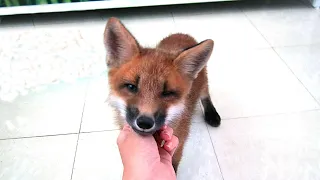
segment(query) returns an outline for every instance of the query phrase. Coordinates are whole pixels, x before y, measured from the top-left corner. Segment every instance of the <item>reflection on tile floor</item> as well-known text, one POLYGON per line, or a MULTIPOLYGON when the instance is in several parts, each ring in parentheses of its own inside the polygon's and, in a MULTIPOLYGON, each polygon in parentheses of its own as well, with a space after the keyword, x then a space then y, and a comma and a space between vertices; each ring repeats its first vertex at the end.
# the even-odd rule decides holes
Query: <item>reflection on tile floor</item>
POLYGON ((203 122, 201 109, 198 105, 193 118, 192 129, 178 174, 178 179, 211 180, 221 179, 228 180, 296 180, 311 180, 320 179, 320 146, 319 142, 320 128, 320 11, 311 8, 304 3, 296 0, 268 1, 248 1, 242 2, 215 3, 179 6, 157 7, 81 12, 2 17, 0 25, 0 180, 22 179, 27 180, 107 179, 114 180, 121 179, 122 166, 116 143, 118 128, 115 124, 113 111, 105 101, 108 93, 108 82, 105 64, 105 52, 102 39, 105 23, 110 16, 120 17, 142 45, 152 46, 168 34, 178 32, 191 33, 199 42, 210 37, 215 41, 215 49, 208 65, 210 90, 213 102, 223 118, 222 127, 216 128, 209 127, 203 122))
POLYGON ((248 179, 268 179, 277 180, 290 179, 295 180, 308 179, 319 179, 320 175, 320 142, 318 137, 320 136, 320 110, 301 113, 286 114, 274 116, 270 116, 251 118, 247 118, 232 120, 226 120, 221 128, 217 129, 209 129, 212 139, 220 164, 221 169, 225 179, 239 180, 248 179))
POLYGON ((41 180, 45 179, 60 180, 68 180, 71 176, 72 168, 77 141, 78 136, 76 134, 72 135, 68 135, 54 136, 30 138, 4 140, 0 140, 0 180, 12 180, 16 179, 35 180, 33 179, 41 180))
POLYGON ((85 99, 87 81, 79 82, 73 84, 63 84, 63 83, 46 86, 39 90, 30 92, 27 94, 18 98, 11 102, 0 102, 0 115, 1 119, 0 124, 0 139, 25 137, 51 135, 59 134, 78 133, 79 131, 85 99))

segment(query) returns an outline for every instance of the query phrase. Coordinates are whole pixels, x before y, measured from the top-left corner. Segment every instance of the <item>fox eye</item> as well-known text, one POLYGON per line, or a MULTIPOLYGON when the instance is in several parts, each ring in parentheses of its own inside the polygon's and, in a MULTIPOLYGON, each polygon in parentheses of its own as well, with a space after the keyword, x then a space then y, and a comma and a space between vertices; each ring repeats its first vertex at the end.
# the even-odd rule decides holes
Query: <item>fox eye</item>
POLYGON ((139 90, 138 89, 137 86, 136 86, 132 84, 125 84, 125 86, 130 92, 135 93, 139 90))
POLYGON ((163 97, 176 97, 177 95, 177 93, 173 91, 163 91, 161 95, 163 97))

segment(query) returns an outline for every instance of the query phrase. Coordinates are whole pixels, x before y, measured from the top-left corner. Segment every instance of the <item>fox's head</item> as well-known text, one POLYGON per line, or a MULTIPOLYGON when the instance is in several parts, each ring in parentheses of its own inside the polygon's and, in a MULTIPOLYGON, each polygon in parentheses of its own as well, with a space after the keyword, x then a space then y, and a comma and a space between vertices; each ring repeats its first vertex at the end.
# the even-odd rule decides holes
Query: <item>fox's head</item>
POLYGON ((110 18, 106 26, 104 34, 104 41, 107 51, 107 63, 109 71, 110 97, 109 98, 110 104, 118 110, 120 114, 133 129, 138 133, 144 135, 152 134, 166 124, 174 123, 185 111, 186 103, 191 86, 194 80, 206 64, 211 54, 213 47, 213 40, 207 40, 186 49, 176 52, 172 52, 158 48, 154 49, 142 48, 132 35, 117 18, 110 18))

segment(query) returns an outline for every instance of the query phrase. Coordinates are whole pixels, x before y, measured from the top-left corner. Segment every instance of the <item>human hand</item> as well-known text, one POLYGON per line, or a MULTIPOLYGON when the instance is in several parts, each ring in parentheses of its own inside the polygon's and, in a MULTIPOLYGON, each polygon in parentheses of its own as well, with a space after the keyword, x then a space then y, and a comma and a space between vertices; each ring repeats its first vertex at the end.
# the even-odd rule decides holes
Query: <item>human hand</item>
POLYGON ((176 148, 177 148, 179 142, 177 137, 173 135, 173 129, 167 126, 162 127, 159 132, 155 133, 155 137, 151 136, 143 136, 139 135, 133 131, 129 125, 125 125, 123 129, 120 133, 118 137, 117 142, 121 157, 124 168, 123 176, 123 180, 175 180, 176 178, 175 172, 172 165, 172 157, 176 148), (160 147, 162 140, 165 140, 163 147, 160 147))

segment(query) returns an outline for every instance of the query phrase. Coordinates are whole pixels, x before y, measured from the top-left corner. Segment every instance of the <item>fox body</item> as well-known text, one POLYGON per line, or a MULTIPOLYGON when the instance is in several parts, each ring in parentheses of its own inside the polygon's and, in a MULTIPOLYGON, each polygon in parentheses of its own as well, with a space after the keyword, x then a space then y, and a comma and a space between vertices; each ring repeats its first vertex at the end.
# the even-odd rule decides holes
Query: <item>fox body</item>
POLYGON ((107 23, 104 34, 104 41, 107 52, 107 64, 109 71, 109 83, 110 87, 109 102, 115 109, 117 114, 117 122, 121 128, 126 122, 131 126, 134 131, 142 135, 152 135, 164 125, 166 124, 173 128, 175 134, 179 139, 179 145, 173 158, 173 165, 176 171, 181 158, 184 145, 189 133, 192 116, 199 99, 204 109, 204 118, 207 123, 216 127, 220 125, 220 117, 213 105, 208 90, 208 82, 206 68, 206 64, 209 59, 213 49, 213 40, 206 40, 198 44, 192 36, 184 34, 173 34, 165 38, 154 48, 145 48, 141 46, 133 36, 117 18, 110 18, 107 23))

